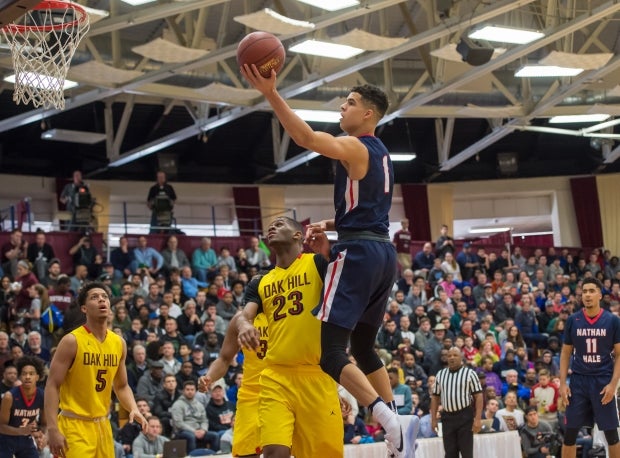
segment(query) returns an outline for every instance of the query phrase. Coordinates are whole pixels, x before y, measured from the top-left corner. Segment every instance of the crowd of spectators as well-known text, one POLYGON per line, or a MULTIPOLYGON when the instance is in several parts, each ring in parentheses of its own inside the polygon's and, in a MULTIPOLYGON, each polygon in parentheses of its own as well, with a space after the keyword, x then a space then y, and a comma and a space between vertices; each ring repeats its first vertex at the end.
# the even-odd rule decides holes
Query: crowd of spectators
MULTIPOLYGON (((234 253, 224 246, 216 254, 207 236, 193 253, 184 253, 175 234, 169 237, 163 250, 149 246, 148 238, 141 235, 133 248, 124 236, 106 260, 86 235, 69 250, 74 260, 73 276, 63 275, 59 261, 40 230, 29 244, 17 229, 1 249, 0 322, 0 393, 16 383, 12 362, 22 354, 36 354, 48 364, 61 334, 80 324, 81 314, 73 301, 81 286, 90 279, 105 282, 112 294, 111 330, 124 337, 128 346, 128 379, 140 404, 159 420, 152 427, 167 437, 186 438, 189 449, 228 451, 234 419, 236 394, 243 381, 243 360, 241 352, 225 376, 206 393, 196 392, 196 381, 218 355, 229 321, 242 305, 247 280, 270 265, 269 254, 261 249, 258 238, 252 238, 247 248, 234 253)), ((460 250, 443 226, 437 241, 424 243, 420 252, 411 252, 406 221, 396 239, 401 267, 376 342, 376 350, 387 367, 399 414, 420 415, 422 437, 435 436, 430 426, 430 392, 436 373, 447 365, 447 350, 456 345, 462 352, 465 363, 476 370, 484 389, 486 432, 531 429, 544 422, 552 432, 560 432, 562 407, 558 402, 558 371, 565 319, 581 307, 581 280, 594 275, 604 284, 602 306, 617 314, 620 300, 620 262, 607 251, 597 250, 585 255, 564 250, 536 249, 525 255, 518 246, 487 253, 486 247, 464 242, 460 250)), ((341 403, 346 443, 382 440, 382 431, 350 395, 342 391, 341 403)), ((138 432, 119 421, 116 437, 125 455, 131 455, 138 432)), ((590 431, 583 430, 584 449, 592 445, 590 431)), ((535 447, 526 435, 523 444, 535 447)))

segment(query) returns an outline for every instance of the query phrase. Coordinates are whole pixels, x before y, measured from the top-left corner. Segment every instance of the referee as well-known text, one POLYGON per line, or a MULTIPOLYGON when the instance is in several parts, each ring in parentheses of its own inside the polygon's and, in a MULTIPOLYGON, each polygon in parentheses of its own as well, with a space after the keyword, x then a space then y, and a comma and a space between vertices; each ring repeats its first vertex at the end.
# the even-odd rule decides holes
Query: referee
POLYGON ((473 458, 473 433, 479 432, 481 428, 481 418, 483 403, 482 387, 475 370, 463 365, 463 355, 457 347, 452 347, 448 352, 448 367, 439 371, 432 391, 430 412, 433 431, 437 429, 437 413, 440 402, 443 407, 441 414, 445 458, 458 458, 460 451, 462 458, 473 458))

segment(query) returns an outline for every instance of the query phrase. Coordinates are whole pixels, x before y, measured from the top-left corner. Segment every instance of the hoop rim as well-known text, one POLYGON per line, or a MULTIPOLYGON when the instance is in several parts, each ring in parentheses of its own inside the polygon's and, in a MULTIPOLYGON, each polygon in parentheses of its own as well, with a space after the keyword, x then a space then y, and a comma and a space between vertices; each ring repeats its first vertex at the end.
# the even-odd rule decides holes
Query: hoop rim
POLYGON ((88 23, 88 14, 84 8, 80 5, 69 1, 55 0, 43 0, 31 10, 56 9, 60 10, 65 9, 73 9, 78 13, 77 18, 72 21, 59 24, 45 25, 24 25, 11 23, 1 28, 4 32, 11 33, 42 32, 46 32, 62 30, 68 28, 86 24, 88 23))

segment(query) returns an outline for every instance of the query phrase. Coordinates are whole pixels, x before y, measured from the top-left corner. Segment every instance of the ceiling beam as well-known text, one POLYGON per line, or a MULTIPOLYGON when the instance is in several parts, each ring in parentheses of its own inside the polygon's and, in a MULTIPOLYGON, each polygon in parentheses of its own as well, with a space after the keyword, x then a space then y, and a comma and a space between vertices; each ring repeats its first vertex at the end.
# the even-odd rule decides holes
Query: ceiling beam
POLYGON ((516 118, 511 120, 503 126, 496 129, 491 133, 443 163, 440 168, 441 171, 448 171, 480 152, 484 149, 510 134, 515 126, 525 123, 545 112, 549 108, 554 106, 561 102, 567 97, 574 94, 583 88, 583 86, 593 79, 595 80, 601 78, 611 72, 620 68, 620 57, 616 57, 609 62, 605 67, 597 70, 586 72, 574 80, 573 83, 565 87, 560 91, 547 99, 544 103, 539 104, 527 115, 521 118, 516 118))
MULTIPOLYGON (((234 57, 236 53, 237 45, 233 44, 209 53, 203 57, 190 62, 178 64, 164 64, 158 69, 143 75, 114 89, 102 88, 67 98, 65 105, 65 112, 92 102, 117 95, 121 93, 135 89, 147 83, 155 82, 175 75, 180 74, 234 57)), ((403 0, 370 0, 362 6, 342 12, 329 13, 309 20, 316 25, 315 30, 319 30, 339 23, 348 20, 363 16, 400 3, 403 0)), ((38 108, 0 121, 0 133, 15 128, 58 114, 61 110, 38 108)), ((186 7, 193 5, 192 9, 217 4, 227 0, 201 0, 196 2, 167 4, 162 6, 169 7, 178 5, 186 7)), ((145 22, 166 17, 170 14, 176 14, 186 11, 166 7, 165 11, 172 11, 176 13, 158 14, 150 11, 154 8, 159 12, 159 7, 144 9, 144 13, 148 18, 145 22)), ((289 39, 304 35, 308 32, 304 31, 281 36, 281 40, 289 39)), ((130 23, 139 12, 124 16, 124 22, 130 23)), ((102 27, 100 23, 116 20, 116 17, 108 20, 99 22, 93 25, 96 31, 102 27)), ((108 27, 104 32, 109 32, 117 29, 108 27)), ((519 0, 519 2, 530 2, 535 0, 519 0)), ((501 3, 511 3, 509 0, 501 3)), ((92 28, 89 37, 93 34, 92 28)), ((188 137, 178 139, 181 141, 188 137)), ((320 78, 316 74, 314 78, 320 78)))

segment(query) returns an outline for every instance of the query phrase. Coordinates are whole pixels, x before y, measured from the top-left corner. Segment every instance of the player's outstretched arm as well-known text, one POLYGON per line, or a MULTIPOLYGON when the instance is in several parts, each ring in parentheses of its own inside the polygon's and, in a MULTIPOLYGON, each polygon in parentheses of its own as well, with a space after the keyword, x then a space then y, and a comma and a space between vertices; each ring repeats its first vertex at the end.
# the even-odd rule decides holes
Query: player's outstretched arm
POLYGON ((58 428, 57 418, 59 410, 59 391, 69 369, 73 363, 77 352, 77 342, 75 336, 71 334, 67 334, 61 340, 53 357, 46 383, 44 401, 44 414, 46 419, 48 438, 48 445, 51 453, 56 456, 65 456, 65 450, 68 450, 68 445, 66 439, 60 432, 58 428))
POLYGON ((238 335, 237 322, 242 312, 237 312, 230 322, 218 357, 209 367, 207 373, 199 379, 198 389, 202 392, 208 391, 210 384, 223 377, 226 373, 228 368, 232 363, 240 348, 238 341, 238 335))
POLYGON ((276 75, 274 70, 269 78, 263 78, 255 65, 249 66, 245 64, 241 69, 241 73, 249 83, 263 94, 272 107, 276 115, 287 132, 296 144, 309 150, 315 151, 322 155, 334 159, 354 163, 368 160, 368 150, 357 138, 346 136, 335 137, 325 132, 315 131, 292 110, 276 90, 276 75))
POLYGON ((128 383, 126 367, 125 363, 127 350, 125 341, 122 340, 123 349, 120 364, 114 379, 113 386, 114 391, 120 403, 129 413, 128 421, 131 422, 135 421, 141 424, 143 432, 146 432, 147 421, 139 411, 132 391, 128 383))

